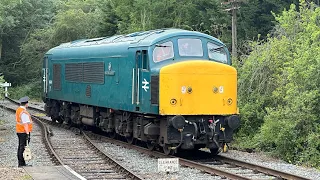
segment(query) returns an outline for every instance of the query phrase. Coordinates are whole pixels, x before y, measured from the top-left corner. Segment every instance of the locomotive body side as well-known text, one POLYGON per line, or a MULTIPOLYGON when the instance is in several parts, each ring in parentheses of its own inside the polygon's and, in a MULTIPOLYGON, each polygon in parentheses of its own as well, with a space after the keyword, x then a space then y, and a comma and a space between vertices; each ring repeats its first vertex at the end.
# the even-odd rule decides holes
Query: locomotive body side
POLYGON ((67 124, 93 126, 109 133, 112 138, 117 134, 126 137, 129 143, 133 143, 137 139, 146 142, 148 147, 152 150, 157 145, 162 146, 166 154, 172 153, 178 149, 198 149, 204 147, 209 148, 213 154, 217 154, 225 143, 231 142, 233 131, 238 128, 240 123, 237 106, 237 72, 231 65, 229 52, 223 43, 217 39, 201 33, 175 29, 165 29, 133 33, 128 35, 75 41, 63 44, 48 51, 44 57, 43 70, 43 98, 47 115, 56 121, 67 124))

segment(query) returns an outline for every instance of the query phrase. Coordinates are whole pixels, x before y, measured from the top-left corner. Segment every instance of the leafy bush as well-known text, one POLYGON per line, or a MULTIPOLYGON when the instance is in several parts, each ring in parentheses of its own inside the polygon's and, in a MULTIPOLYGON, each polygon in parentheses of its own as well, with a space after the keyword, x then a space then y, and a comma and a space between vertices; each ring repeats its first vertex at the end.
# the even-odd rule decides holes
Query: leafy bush
MULTIPOLYGON (((0 99, 3 99, 4 97, 4 88, 1 87, 0 90, 0 99)), ((0 75, 0 83, 4 83, 5 82, 2 75, 1 77, 0 75)))
POLYGON ((248 57, 243 58, 243 65, 238 64, 237 67, 239 71, 239 99, 240 113, 242 113, 242 129, 238 132, 236 140, 243 148, 249 144, 238 141, 253 137, 253 141, 249 143, 252 147, 267 151, 289 162, 300 163, 320 168, 320 129, 319 125, 320 121, 320 25, 320 7, 308 4, 301 0, 298 13, 294 4, 289 10, 285 10, 281 15, 275 17, 279 24, 274 31, 269 37, 266 42, 255 42, 251 43, 252 51, 248 57))
POLYGON ((9 88, 10 97, 14 99, 19 99, 24 96, 28 96, 31 100, 32 101, 41 101, 41 95, 42 89, 40 80, 38 81, 34 81, 30 83, 23 85, 18 86, 11 88, 9 88))

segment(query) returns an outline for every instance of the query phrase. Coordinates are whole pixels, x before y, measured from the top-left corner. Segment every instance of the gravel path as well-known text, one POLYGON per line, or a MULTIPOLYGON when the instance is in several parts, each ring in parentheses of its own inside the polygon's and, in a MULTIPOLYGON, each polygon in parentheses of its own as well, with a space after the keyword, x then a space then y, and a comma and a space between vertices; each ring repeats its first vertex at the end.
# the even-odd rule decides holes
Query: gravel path
POLYGON ((24 169, 15 167, 1 167, 0 165, 0 176, 2 180, 32 180, 32 177, 26 173, 24 169))
MULTIPOLYGON (((18 168, 17 152, 18 144, 18 138, 15 131, 15 115, 11 112, 5 110, 3 111, 0 107, 0 175, 1 179, 22 179, 26 180, 31 178, 24 170, 23 168, 18 168)), ((34 124, 34 128, 32 134, 31 132, 31 137, 30 148, 32 152, 33 159, 26 163, 36 166, 48 166, 53 165, 49 158, 42 140, 40 129, 38 125, 34 124)))
POLYGON ((124 163, 124 165, 134 172, 138 173, 142 176, 149 180, 157 180, 161 179, 166 180, 205 180, 203 179, 209 180, 213 180, 222 179, 221 177, 215 176, 205 173, 201 172, 198 170, 180 166, 178 172, 172 172, 167 174, 166 172, 158 172, 158 162, 157 158, 151 157, 147 155, 141 153, 135 150, 129 149, 124 148, 124 147, 109 143, 106 142, 102 143, 100 141, 96 141, 101 148, 104 149, 104 152, 110 154, 114 159, 124 163))
MULTIPOLYGON (((125 162, 130 167, 135 171, 140 172, 151 179, 199 179, 205 179, 209 177, 213 179, 213 176, 206 174, 201 173, 197 170, 192 169, 188 168, 180 167, 180 172, 166 175, 165 173, 157 173, 157 159, 152 158, 135 151, 136 150, 128 150, 118 146, 109 143, 105 143, 101 145, 105 148, 106 152, 115 155, 114 157, 125 162)), ((320 179, 320 171, 314 168, 310 168, 294 165, 275 158, 271 158, 271 157, 262 152, 248 153, 234 150, 230 150, 226 153, 221 153, 222 157, 223 156, 234 158, 255 164, 263 166, 270 167, 274 169, 301 176, 316 180, 316 179, 320 179)), ((40 108, 43 108, 44 103, 32 103, 32 105, 35 105, 40 108)), ((1 142, 1 135, 0 137, 0 144, 1 142)))
POLYGON ((275 169, 281 171, 300 176, 309 178, 313 180, 320 180, 320 170, 318 170, 314 168, 309 168, 290 164, 278 159, 272 158, 268 156, 263 153, 250 153, 233 150, 230 150, 226 153, 221 153, 222 156, 224 156, 237 159, 259 165, 275 169))
MULTIPOLYGON (((18 138, 15 131, 15 116, 12 112, 5 111, 6 116, 2 116, 2 120, 4 123, 2 126, 3 131, 0 131, 0 138, 1 143, 0 150, 0 165, 4 166, 17 166, 18 161, 17 158, 18 138)), ((31 138, 30 147, 32 154, 33 158, 27 163, 36 166, 50 166, 55 165, 51 161, 49 156, 43 143, 41 131, 40 127, 34 123, 33 128, 33 132, 31 132, 31 138)))
POLYGON ((24 169, 20 168, 17 167, 17 158, 16 154, 17 150, 17 143, 18 139, 16 134, 15 133, 15 118, 13 114, 7 111, 2 111, 2 108, 0 108, 0 175, 1 179, 11 180, 18 179, 30 179, 30 176, 26 173, 24 169))

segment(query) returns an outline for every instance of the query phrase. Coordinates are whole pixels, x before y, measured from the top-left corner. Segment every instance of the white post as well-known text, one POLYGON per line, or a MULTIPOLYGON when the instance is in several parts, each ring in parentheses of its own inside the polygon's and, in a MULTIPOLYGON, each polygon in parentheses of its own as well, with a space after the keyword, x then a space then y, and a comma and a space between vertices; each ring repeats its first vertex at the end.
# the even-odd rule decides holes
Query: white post
POLYGON ((0 85, 5 88, 5 97, 8 97, 8 87, 11 87, 11 83, 6 82, 1 84, 0 85))
POLYGON ((5 97, 8 97, 7 91, 7 87, 5 87, 5 97))

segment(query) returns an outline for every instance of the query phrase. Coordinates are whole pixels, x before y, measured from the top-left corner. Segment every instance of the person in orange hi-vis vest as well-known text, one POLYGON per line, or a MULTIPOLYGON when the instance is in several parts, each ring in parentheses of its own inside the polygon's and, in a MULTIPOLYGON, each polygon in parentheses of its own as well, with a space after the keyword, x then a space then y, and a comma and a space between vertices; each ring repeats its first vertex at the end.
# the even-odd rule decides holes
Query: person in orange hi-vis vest
POLYGON ((32 121, 31 116, 26 110, 28 106, 29 97, 26 96, 19 99, 20 103, 20 105, 16 110, 16 131, 18 136, 19 142, 17 155, 18 159, 18 167, 25 166, 27 166, 23 157, 23 152, 24 152, 27 141, 30 143, 30 132, 32 132, 32 126, 33 122, 32 121))

